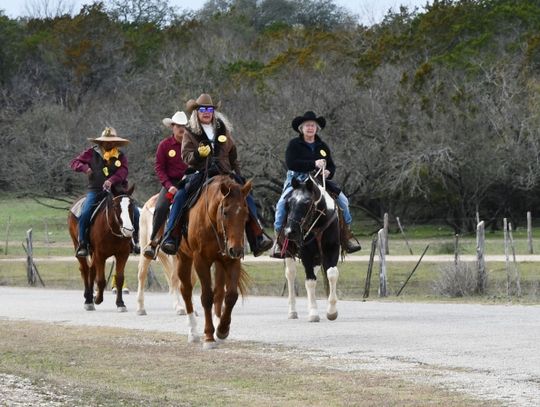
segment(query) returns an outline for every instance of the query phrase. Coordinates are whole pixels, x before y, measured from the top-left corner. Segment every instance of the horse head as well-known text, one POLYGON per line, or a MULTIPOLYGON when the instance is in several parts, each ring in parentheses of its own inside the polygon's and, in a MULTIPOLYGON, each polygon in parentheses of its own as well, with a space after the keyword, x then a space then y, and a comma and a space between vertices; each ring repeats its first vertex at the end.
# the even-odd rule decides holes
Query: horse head
POLYGON ((246 201, 246 198, 252 187, 251 181, 247 181, 245 185, 240 185, 234 182, 221 183, 220 190, 223 197, 219 204, 216 219, 218 226, 218 230, 224 243, 224 251, 227 256, 231 258, 239 258, 243 256, 244 252, 244 232, 249 213, 246 201))
POLYGON ((134 184, 129 188, 117 188, 109 194, 106 209, 107 222, 112 233, 118 237, 131 238, 134 231, 134 218, 135 204, 133 198, 131 196, 134 190, 134 184))
POLYGON ((288 214, 284 232, 285 236, 290 240, 296 243, 300 246, 305 235, 312 225, 317 211, 317 206, 320 201, 322 193, 312 179, 308 178, 305 182, 301 182, 295 179, 292 180, 292 184, 293 190, 287 202, 288 214))

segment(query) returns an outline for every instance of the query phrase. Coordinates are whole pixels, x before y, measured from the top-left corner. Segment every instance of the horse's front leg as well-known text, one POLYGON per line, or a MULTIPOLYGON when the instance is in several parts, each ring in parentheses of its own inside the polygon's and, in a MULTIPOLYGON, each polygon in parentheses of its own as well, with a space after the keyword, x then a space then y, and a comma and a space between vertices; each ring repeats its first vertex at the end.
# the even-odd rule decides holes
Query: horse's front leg
MULTIPOLYGON (((126 263, 129 256, 129 252, 121 255, 115 255, 116 261, 116 279, 117 285, 116 300, 117 312, 127 312, 127 308, 124 303, 122 295, 122 288, 124 285, 124 278, 125 280, 124 272, 126 263)), ((106 281, 103 273, 103 287, 105 287, 106 281)))
POLYGON ((305 269, 306 276, 305 285, 307 295, 308 303, 308 322, 319 322, 320 318, 318 312, 316 297, 316 285, 317 281, 313 263, 310 258, 309 260, 302 259, 303 264, 305 269))
MULTIPOLYGON (((339 273, 337 266, 339 259, 339 251, 340 253, 339 245, 334 246, 332 244, 326 251, 327 254, 323 260, 323 269, 326 270, 326 275, 328 280, 329 290, 327 313, 327 320, 334 320, 338 318, 337 303, 338 300, 337 295, 337 284, 339 273)), ((336 235, 339 233, 336 230, 336 235)))
POLYGON ((91 284, 90 277, 90 268, 86 258, 78 258, 79 263, 79 267, 84 285, 84 299, 85 297, 84 309, 88 311, 93 311, 95 310, 93 294, 93 281, 91 284))
POLYGON ((139 255, 138 270, 138 279, 137 302, 137 312, 136 310, 137 315, 147 315, 144 304, 144 289, 146 281, 148 270, 151 260, 146 258, 143 254, 139 255))
POLYGON ((225 273, 223 263, 217 262, 213 264, 215 269, 214 278, 214 300, 214 311, 215 325, 219 324, 222 316, 223 310, 223 303, 225 295, 225 273))
POLYGON ((211 272, 210 271, 211 264, 208 260, 201 257, 201 256, 194 257, 194 265, 197 271, 201 286, 201 303, 204 309, 205 319, 205 330, 204 328, 205 338, 203 348, 206 349, 213 349, 216 345, 214 335, 215 330, 212 317, 213 295, 211 272))
POLYGON ((232 311, 238 299, 238 286, 241 270, 240 260, 228 260, 225 264, 216 263, 216 277, 221 274, 225 276, 225 282, 226 290, 224 298, 224 306, 223 310, 216 334, 219 339, 226 339, 229 335, 232 311))
POLYGON ((295 261, 293 258, 287 257, 285 260, 285 274, 287 282, 288 288, 288 308, 289 306, 288 315, 288 319, 297 319, 298 317, 296 306, 296 286, 295 288, 297 270, 295 261))
POLYGON ((180 289, 185 305, 188 321, 188 342, 200 342, 200 336, 197 330, 197 323, 194 312, 192 300, 193 280, 191 276, 192 264, 192 259, 182 253, 177 254, 176 273, 181 282, 180 289))

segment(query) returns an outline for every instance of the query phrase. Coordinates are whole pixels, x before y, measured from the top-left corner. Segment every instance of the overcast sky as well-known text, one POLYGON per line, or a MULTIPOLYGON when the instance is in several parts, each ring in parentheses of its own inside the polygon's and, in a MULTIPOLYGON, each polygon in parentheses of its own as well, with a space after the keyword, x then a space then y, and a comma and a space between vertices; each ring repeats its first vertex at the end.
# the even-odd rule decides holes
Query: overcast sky
MULTIPOLYGON (((359 21, 366 25, 370 25, 376 22, 379 22, 389 9, 397 10, 401 4, 411 8, 416 6, 422 11, 424 6, 433 0, 334 0, 335 3, 347 9, 351 12, 359 16, 359 21)), ((32 10, 32 4, 43 4, 47 2, 53 10, 55 5, 59 4, 67 5, 63 9, 73 9, 76 14, 82 4, 89 4, 93 2, 92 0, 0 0, 0 9, 4 10, 5 14, 11 18, 20 17, 26 15, 28 9, 32 10)), ((207 0, 169 0, 169 4, 182 10, 195 10, 201 7, 207 0)))

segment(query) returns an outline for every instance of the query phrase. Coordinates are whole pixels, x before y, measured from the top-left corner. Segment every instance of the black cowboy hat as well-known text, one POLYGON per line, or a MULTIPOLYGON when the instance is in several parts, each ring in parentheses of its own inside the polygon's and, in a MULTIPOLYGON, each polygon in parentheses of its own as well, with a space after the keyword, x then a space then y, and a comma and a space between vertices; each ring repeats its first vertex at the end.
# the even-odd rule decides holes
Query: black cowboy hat
POLYGON ((298 128, 299 128, 300 125, 306 121, 314 121, 318 124, 321 129, 325 127, 326 123, 326 122, 325 118, 321 116, 317 117, 315 113, 312 111, 306 111, 303 116, 299 116, 293 119, 292 123, 292 127, 295 131, 300 132, 298 128))

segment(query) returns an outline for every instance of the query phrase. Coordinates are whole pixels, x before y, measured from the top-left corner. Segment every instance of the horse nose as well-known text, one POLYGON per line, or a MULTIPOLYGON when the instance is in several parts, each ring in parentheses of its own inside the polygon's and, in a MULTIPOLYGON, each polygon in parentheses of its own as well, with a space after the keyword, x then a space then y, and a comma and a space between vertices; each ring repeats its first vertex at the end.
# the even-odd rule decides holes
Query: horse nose
POLYGON ((244 251, 244 248, 242 247, 229 247, 228 252, 229 257, 234 258, 239 258, 243 255, 244 251))

